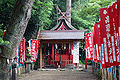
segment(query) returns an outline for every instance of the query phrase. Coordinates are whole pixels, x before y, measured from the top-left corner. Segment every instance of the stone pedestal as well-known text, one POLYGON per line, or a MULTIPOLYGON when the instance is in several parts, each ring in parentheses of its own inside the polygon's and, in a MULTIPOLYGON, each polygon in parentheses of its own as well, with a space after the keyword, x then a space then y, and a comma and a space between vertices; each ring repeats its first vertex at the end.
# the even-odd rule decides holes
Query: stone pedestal
POLYGON ((25 62, 25 72, 28 73, 30 72, 32 64, 31 57, 32 56, 27 56, 27 60, 25 62))
POLYGON ((25 62, 25 71, 26 73, 30 73, 31 69, 32 62, 25 62))

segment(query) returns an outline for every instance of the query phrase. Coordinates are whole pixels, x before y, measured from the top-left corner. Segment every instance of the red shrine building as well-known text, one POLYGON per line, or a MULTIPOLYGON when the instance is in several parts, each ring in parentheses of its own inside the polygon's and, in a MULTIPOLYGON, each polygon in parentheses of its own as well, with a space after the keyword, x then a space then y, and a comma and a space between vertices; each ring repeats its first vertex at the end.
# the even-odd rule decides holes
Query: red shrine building
MULTIPOLYGON (((77 54, 73 52, 75 51, 74 47, 75 45, 74 43, 76 42, 81 43, 79 42, 83 42, 84 36, 84 32, 87 30, 78 30, 75 28, 64 19, 61 19, 59 23, 54 27, 51 30, 39 31, 38 38, 40 41, 41 48, 40 49, 40 58, 41 68, 47 66, 45 65, 49 65, 53 64, 56 67, 61 66, 59 67, 63 68, 68 64, 73 64, 74 56, 74 54, 77 54)), ((78 58, 79 56, 79 44, 77 49, 78 53, 77 51, 78 54, 78 58)))
POLYGON ((48 65, 54 65, 55 67, 59 67, 63 68, 67 65, 70 64, 79 63, 79 43, 83 42, 84 36, 84 32, 88 30, 78 30, 71 25, 71 8, 70 6, 71 0, 66 0, 68 4, 65 4, 69 6, 70 7, 66 8, 66 13, 62 13, 60 9, 57 6, 57 10, 58 9, 60 14, 62 14, 61 18, 59 20, 58 24, 50 30, 46 30, 40 31, 39 29, 38 36, 39 37, 37 37, 40 42, 40 68, 46 67, 48 65), (69 10, 70 8, 70 12, 69 10))

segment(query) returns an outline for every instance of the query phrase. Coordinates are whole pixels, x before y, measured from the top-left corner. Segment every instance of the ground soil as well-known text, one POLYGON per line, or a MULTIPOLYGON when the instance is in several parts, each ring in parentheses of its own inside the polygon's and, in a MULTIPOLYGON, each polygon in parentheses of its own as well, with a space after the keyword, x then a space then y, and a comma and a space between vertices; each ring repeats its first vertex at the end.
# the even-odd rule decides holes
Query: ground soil
POLYGON ((91 70, 86 71, 88 72, 82 71, 71 70, 61 71, 58 70, 54 71, 56 70, 53 71, 49 70, 51 71, 47 71, 35 70, 37 71, 33 71, 31 72, 26 74, 22 74, 21 77, 20 75, 18 80, 97 80, 96 76, 94 74, 93 75, 91 70))

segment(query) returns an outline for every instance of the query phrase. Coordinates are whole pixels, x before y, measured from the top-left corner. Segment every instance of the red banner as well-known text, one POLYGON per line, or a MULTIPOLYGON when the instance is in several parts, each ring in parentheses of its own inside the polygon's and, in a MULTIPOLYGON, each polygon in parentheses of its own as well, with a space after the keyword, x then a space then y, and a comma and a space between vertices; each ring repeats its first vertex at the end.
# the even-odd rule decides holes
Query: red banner
POLYGON ((40 40, 31 40, 31 52, 32 58, 31 56, 31 61, 36 62, 36 61, 38 54, 39 41, 40 40))
POLYGON ((117 37, 118 39, 118 34, 116 30, 118 30, 117 28, 118 24, 117 9, 116 3, 113 4, 113 5, 108 8, 103 8, 100 10, 101 20, 102 23, 101 24, 102 29, 101 27, 101 33, 103 33, 105 34, 102 34, 103 38, 103 42, 104 44, 103 43, 105 55, 105 61, 106 67, 116 66, 119 65, 120 59, 118 49, 118 41, 117 37))
POLYGON ((118 26, 119 21, 118 12, 118 8, 117 3, 115 3, 112 5, 112 9, 114 9, 110 12, 114 15, 110 15, 114 17, 112 18, 113 22, 113 26, 111 28, 112 31, 111 32, 112 36, 114 36, 114 38, 113 40, 113 37, 111 37, 113 41, 114 40, 114 45, 115 49, 114 50, 116 51, 114 51, 116 54, 116 64, 115 62, 113 66, 115 66, 119 65, 120 61, 120 57, 119 54, 120 56, 119 49, 119 45, 118 47, 119 43, 119 37, 118 39, 119 35, 118 37, 119 33, 118 35, 119 31, 118 26), (113 34, 113 32, 114 32, 114 33, 113 34))
POLYGON ((85 44, 86 56, 87 61, 88 60, 92 60, 93 58, 93 33, 91 32, 92 33, 87 33, 85 39, 85 44))
POLYGON ((97 58, 96 45, 96 41, 95 34, 96 36, 95 29, 96 23, 95 25, 94 23, 93 35, 93 62, 97 62, 97 58))
MULTIPOLYGON (((117 54, 118 52, 119 54, 119 60, 120 58, 120 0, 117 0, 117 8, 116 15, 117 13, 116 18, 117 16, 116 20, 118 21, 115 23, 119 25, 116 26, 116 33, 119 33, 117 34, 118 38, 117 36, 118 44, 117 54)), ((115 9, 116 9, 116 8, 115 7, 115 9)))
POLYGON ((91 33, 88 33, 86 36, 85 40, 85 44, 87 44, 86 47, 86 55, 89 60, 89 57, 93 58, 93 62, 101 62, 103 68, 107 68, 113 66, 118 66, 120 63, 120 26, 119 28, 120 24, 120 0, 117 0, 117 2, 113 4, 113 5, 108 8, 102 8, 100 9, 100 13, 101 21, 99 23, 95 23, 94 25, 93 34, 91 37, 91 33), (94 49, 93 54, 94 55, 91 55, 91 51, 89 50, 91 50, 94 49), (91 44, 91 41, 93 43, 91 44), (94 46, 90 46, 92 45, 93 45, 94 46))
POLYGON ((95 26, 94 26, 94 38, 95 38, 95 52, 97 57, 97 62, 100 62, 102 60, 100 59, 100 50, 102 50, 100 49, 100 34, 99 34, 100 33, 100 24, 99 23, 95 23, 95 26), (100 50, 99 49, 100 49, 100 50))
POLYGON ((90 60, 90 57, 88 53, 88 46, 89 48, 88 41, 88 34, 87 32, 85 39, 85 49, 86 53, 85 51, 86 60, 90 60))
POLYGON ((110 36, 110 43, 111 41, 110 45, 109 58, 110 62, 110 66, 115 66, 117 61, 116 59, 118 58, 116 58, 115 45, 115 40, 114 33, 115 25, 114 20, 115 22, 114 18, 113 14, 114 14, 113 10, 113 6, 110 6, 109 9, 110 23, 110 33, 106 36, 110 36))
POLYGON ((90 57, 91 61, 93 58, 94 47, 93 42, 93 32, 92 32, 88 34, 89 38, 88 36, 89 45, 90 57))
POLYGON ((102 35, 101 34, 102 38, 102 42, 104 49, 104 51, 105 55, 104 53, 105 57, 104 55, 105 60, 105 64, 103 65, 106 65, 102 67, 109 67, 110 66, 110 62, 109 53, 111 47, 110 43, 111 45, 110 34, 110 18, 108 8, 102 8, 100 9, 101 23, 101 29, 100 27, 101 31, 102 35))
POLYGON ((26 47, 25 44, 26 46, 25 39, 22 39, 20 43, 19 52, 19 63, 23 64, 23 63, 25 60, 25 51, 26 47))

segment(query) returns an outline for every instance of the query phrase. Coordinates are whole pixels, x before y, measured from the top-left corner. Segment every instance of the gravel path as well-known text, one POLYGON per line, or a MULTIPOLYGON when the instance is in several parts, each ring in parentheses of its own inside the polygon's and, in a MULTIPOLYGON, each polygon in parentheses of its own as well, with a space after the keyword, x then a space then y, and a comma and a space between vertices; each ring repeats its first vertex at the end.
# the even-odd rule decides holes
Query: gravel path
POLYGON ((32 71, 31 73, 27 74, 22 74, 19 78, 18 80, 97 80, 95 76, 95 75, 92 74, 91 71, 86 72, 82 71, 70 71, 72 70, 68 71, 69 70, 65 71, 59 71, 55 70, 57 71, 32 71))

